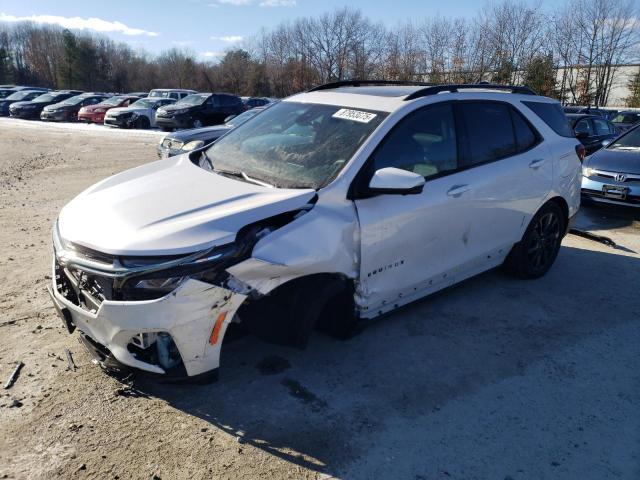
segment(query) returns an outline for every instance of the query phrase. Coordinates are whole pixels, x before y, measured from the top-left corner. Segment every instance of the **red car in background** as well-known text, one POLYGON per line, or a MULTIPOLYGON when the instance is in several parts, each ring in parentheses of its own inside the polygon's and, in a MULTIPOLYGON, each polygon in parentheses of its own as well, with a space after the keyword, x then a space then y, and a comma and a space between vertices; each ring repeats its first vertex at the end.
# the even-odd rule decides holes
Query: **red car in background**
POLYGON ((139 96, 125 95, 117 95, 97 104, 81 108, 78 114, 78 120, 90 123, 96 123, 103 124, 105 114, 109 109, 119 107, 126 107, 141 98, 139 96))

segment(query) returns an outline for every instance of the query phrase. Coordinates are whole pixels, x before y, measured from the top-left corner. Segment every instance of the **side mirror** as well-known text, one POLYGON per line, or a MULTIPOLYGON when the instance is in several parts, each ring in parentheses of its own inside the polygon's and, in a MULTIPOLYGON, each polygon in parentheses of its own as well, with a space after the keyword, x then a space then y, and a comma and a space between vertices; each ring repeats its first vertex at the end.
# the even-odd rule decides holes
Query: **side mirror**
POLYGON ((386 167, 376 171, 369 182, 369 190, 373 193, 398 194, 418 194, 422 192, 425 182, 424 177, 416 173, 392 167, 386 167))
POLYGON ((576 131, 575 133, 575 137, 579 139, 589 138, 587 137, 589 136, 588 132, 584 131, 576 131))

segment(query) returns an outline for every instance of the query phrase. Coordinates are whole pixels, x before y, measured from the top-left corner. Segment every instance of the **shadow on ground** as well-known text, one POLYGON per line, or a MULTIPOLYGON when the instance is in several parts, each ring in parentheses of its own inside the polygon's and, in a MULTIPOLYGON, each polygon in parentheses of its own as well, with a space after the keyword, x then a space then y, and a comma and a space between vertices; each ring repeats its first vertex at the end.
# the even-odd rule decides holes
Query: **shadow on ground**
MULTIPOLYGON (((135 385, 145 392, 163 399, 176 408, 206 420, 214 427, 243 438, 243 442, 295 464, 326 474, 341 475, 353 462, 365 459, 372 472, 390 459, 368 454, 372 448, 416 452, 415 437, 406 436, 394 419, 400 418, 429 435, 429 418, 456 400, 510 377, 525 376, 528 368, 542 359, 638 317, 640 310, 636 291, 627 287, 639 281, 640 263, 638 258, 564 246, 556 264, 547 276, 537 281, 515 280, 498 271, 489 272, 439 294, 413 304, 370 325, 357 338, 340 343, 317 334, 305 352, 265 344, 249 336, 227 346, 223 355, 220 382, 205 386, 167 386, 146 381, 135 385)), ((403 458, 393 459, 401 466, 403 458)), ((572 375, 570 368, 563 375, 572 375)))

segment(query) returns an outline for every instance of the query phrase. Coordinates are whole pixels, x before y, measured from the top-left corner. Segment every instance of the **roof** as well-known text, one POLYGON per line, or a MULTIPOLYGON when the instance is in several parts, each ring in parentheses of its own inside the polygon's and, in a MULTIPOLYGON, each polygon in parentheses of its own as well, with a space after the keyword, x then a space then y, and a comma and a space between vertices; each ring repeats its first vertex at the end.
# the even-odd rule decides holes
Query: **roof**
POLYGON ((452 85, 435 85, 411 82, 342 81, 317 87, 309 91, 290 97, 285 100, 306 103, 314 103, 377 111, 392 112, 416 100, 444 95, 454 98, 477 98, 499 100, 503 100, 507 94, 512 99, 533 100, 547 102, 556 102, 555 100, 538 96, 527 87, 484 84, 452 85))

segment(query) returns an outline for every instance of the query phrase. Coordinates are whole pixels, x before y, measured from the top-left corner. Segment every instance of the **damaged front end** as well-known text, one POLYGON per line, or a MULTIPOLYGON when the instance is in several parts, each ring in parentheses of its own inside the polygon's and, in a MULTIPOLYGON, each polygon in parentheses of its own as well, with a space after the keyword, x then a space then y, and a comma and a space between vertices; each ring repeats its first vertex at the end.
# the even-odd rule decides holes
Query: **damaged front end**
POLYGON ((56 226, 53 233, 55 250, 51 298, 70 331, 79 330, 81 340, 103 367, 114 370, 121 370, 130 367, 172 378, 205 376, 216 379, 222 340, 228 325, 236 319, 235 314, 251 290, 226 272, 226 268, 248 258, 256 241, 269 231, 258 227, 247 229, 239 235, 234 243, 187 255, 158 257, 125 257, 105 254, 63 241, 56 226))

